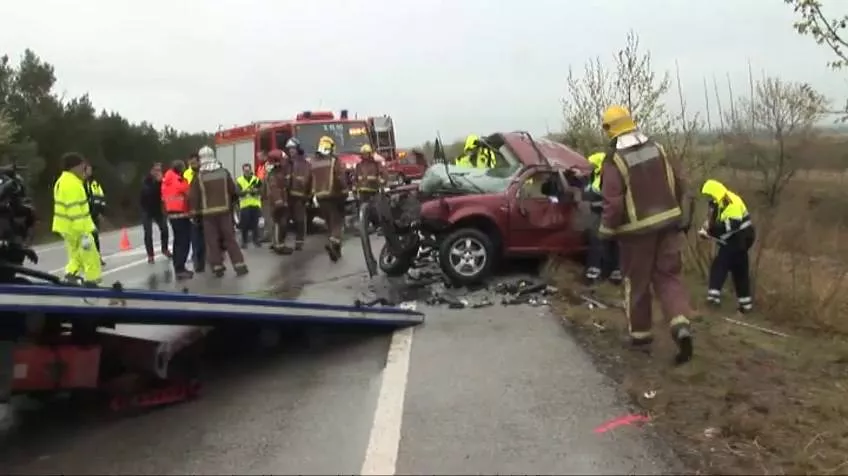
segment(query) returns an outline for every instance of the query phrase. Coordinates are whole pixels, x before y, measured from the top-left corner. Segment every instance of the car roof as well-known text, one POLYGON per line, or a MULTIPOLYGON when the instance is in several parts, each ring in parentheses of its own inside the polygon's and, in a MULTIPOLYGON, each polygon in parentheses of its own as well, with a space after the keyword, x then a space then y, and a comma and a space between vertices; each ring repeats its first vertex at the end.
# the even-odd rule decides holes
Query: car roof
MULTIPOLYGON (((565 169, 574 168, 585 170, 591 170, 591 166, 587 159, 577 152, 563 144, 546 138, 532 137, 533 142, 552 166, 565 169)), ((501 133, 506 142, 524 165, 545 165, 531 144, 529 134, 519 132, 501 133)))

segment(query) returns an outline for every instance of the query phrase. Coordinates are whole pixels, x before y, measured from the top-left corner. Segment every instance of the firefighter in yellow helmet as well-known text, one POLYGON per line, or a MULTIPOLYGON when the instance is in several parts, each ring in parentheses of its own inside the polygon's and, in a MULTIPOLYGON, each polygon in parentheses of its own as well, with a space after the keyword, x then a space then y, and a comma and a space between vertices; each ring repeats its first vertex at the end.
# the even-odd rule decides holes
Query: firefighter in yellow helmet
POLYGON ((597 152, 590 155, 588 159, 593 168, 591 173, 586 179, 583 189, 584 201, 588 202, 592 217, 591 226, 588 231, 588 249, 585 266, 584 277, 587 284, 595 284, 606 272, 611 282, 615 284, 620 284, 623 278, 620 270, 619 263, 618 243, 614 238, 600 239, 598 232, 600 224, 603 201, 601 189, 601 179, 602 167, 606 152, 597 152))
POLYGON ((742 313, 747 313, 753 310, 750 282, 748 253, 755 240, 755 231, 749 212, 742 198, 729 190, 721 182, 711 179, 704 183, 701 193, 709 198, 709 216, 699 231, 699 236, 715 240, 718 245, 718 250, 712 262, 709 274, 708 303, 717 306, 721 304, 721 292, 728 273, 731 274, 737 298, 738 310, 742 313))
POLYGON ((67 252, 68 262, 65 268, 65 279, 72 282, 80 281, 89 286, 95 286, 101 279, 101 262, 100 255, 95 245, 93 235, 97 231, 92 217, 84 183, 86 163, 82 156, 76 153, 67 153, 62 157, 63 171, 54 186, 54 213, 51 230, 62 237, 67 252))
POLYGON ((494 151, 489 147, 480 141, 477 135, 472 134, 467 136, 464 146, 463 153, 455 161, 455 165, 465 167, 473 167, 487 169, 496 167, 496 157, 494 151))
POLYGON ((618 239, 625 287, 625 309, 629 322, 629 344, 638 349, 648 350, 652 341, 652 291, 656 294, 678 349, 676 363, 683 363, 692 359, 693 341, 689 318, 692 312, 688 293, 681 277, 683 236, 681 232, 688 230, 691 219, 686 186, 676 161, 666 155, 662 146, 641 132, 627 109, 618 104, 604 110, 601 126, 610 140, 610 150, 605 158, 602 169, 602 185, 603 209, 599 232, 601 236, 618 239))
POLYGON ((335 144, 333 139, 327 136, 322 136, 319 140, 315 156, 311 163, 312 189, 321 214, 326 223, 329 232, 328 241, 325 248, 331 260, 335 262, 341 257, 341 245, 343 225, 343 215, 344 203, 347 191, 345 170, 341 162, 335 154, 335 144))

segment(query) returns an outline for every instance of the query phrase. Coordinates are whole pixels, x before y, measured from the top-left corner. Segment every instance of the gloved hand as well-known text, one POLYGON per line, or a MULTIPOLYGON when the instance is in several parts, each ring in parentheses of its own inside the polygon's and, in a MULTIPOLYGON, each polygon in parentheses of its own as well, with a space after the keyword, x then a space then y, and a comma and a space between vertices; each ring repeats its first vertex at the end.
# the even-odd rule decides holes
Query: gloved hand
POLYGON ((698 236, 703 239, 707 239, 710 237, 706 229, 702 228, 701 227, 698 231, 698 236))
POLYGON ((31 248, 25 248, 23 251, 24 257, 28 260, 34 264, 38 264, 39 259, 37 253, 31 248))
POLYGON ((88 250, 91 248, 92 242, 92 238, 88 235, 84 235, 81 239, 81 246, 83 250, 88 250))

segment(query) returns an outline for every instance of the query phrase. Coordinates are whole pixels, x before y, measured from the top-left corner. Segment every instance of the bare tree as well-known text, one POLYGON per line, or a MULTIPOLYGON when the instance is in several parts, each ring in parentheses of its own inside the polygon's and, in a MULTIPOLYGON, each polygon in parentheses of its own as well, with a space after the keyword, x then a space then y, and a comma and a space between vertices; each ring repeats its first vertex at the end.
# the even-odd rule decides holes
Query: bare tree
POLYGON ((766 78, 755 83, 753 97, 738 99, 742 106, 737 112, 742 113, 733 121, 727 136, 730 145, 745 158, 753 160, 750 164, 761 177, 763 185, 763 192, 769 206, 775 206, 784 188, 804 164, 805 152, 816 138, 815 124, 822 119, 827 110, 828 100, 808 84, 782 81, 778 78, 766 78))
POLYGON ((669 125, 668 116, 663 100, 671 85, 669 72, 659 74, 653 70, 650 52, 643 52, 640 47, 638 35, 632 31, 627 35, 624 47, 615 53, 612 68, 606 68, 599 57, 589 61, 584 66, 581 76, 570 69, 566 82, 566 94, 562 101, 563 114, 565 123, 565 141, 583 152, 588 152, 606 143, 601 128, 601 113, 608 105, 621 104, 628 107, 641 128, 649 132, 663 131, 669 125))
MULTIPOLYGON (((848 67, 848 27, 848 12, 829 16, 823 12, 822 0, 783 0, 790 5, 801 18, 792 25, 799 34, 812 37, 817 44, 825 45, 835 54, 835 59, 827 64, 833 69, 838 70, 848 67)), ((848 120, 848 100, 840 111, 832 111, 842 114, 842 121, 848 120)), ((840 6, 844 9, 847 4, 834 2, 834 5, 840 6)))

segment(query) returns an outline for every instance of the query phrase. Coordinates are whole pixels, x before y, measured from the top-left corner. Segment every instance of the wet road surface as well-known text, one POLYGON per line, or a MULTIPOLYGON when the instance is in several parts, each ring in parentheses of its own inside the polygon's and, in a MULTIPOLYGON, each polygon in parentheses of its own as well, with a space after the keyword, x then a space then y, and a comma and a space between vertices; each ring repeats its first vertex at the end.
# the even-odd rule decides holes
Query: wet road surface
MULTIPOLYGON (((0 449, 0 466, 4 473, 125 474, 558 474, 672 474, 680 468, 646 427, 624 426, 599 435, 594 428, 629 413, 610 383, 595 370, 590 360, 546 309, 521 306, 458 310, 418 307, 427 313, 426 325, 388 335, 370 332, 327 333, 309 345, 291 346, 278 354, 238 358, 217 368, 200 400, 130 418, 111 420, 84 419, 42 428, 0 449)), ((300 255, 271 259, 267 250, 248 250, 251 273, 240 285, 243 290, 266 287, 281 274, 279 265, 286 262, 287 285, 306 300, 348 304, 368 285, 356 240, 347 242, 343 260, 333 265, 326 259, 318 239, 312 239, 300 255)), ((116 279, 146 281, 151 270, 146 263, 115 272, 116 279)), ((210 289, 205 277, 190 285, 198 290, 210 289)), ((235 283, 234 277, 219 283, 235 283)))

